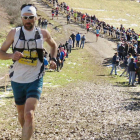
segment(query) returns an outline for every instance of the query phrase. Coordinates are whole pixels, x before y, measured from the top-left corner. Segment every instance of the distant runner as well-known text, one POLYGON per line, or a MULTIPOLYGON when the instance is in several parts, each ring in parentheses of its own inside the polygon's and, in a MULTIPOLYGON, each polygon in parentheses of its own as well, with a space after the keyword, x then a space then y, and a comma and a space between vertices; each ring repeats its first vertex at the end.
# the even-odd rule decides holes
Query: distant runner
POLYGON ((96 41, 97 43, 98 39, 100 31, 98 26, 97 25, 96 32, 96 41))

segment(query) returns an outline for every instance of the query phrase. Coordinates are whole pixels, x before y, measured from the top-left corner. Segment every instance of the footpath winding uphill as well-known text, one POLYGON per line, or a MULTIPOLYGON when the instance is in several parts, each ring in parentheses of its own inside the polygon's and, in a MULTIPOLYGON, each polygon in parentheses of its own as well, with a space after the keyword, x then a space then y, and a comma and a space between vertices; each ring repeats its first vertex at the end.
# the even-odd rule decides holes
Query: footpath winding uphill
MULTIPOLYGON (((59 88, 51 89, 51 92, 44 94, 41 99, 36 112, 36 129, 33 136, 33 140, 91 140, 129 140, 136 140, 140 139, 139 134, 140 136, 140 103, 138 102, 139 96, 139 89, 134 87, 135 88, 120 87, 109 85, 104 82, 101 84, 96 84, 93 82, 80 81, 76 83, 71 83, 63 88, 59 88)), ((91 53, 95 59, 102 63, 105 58, 111 58, 113 54, 116 47, 116 44, 107 40, 103 38, 99 38, 98 42, 95 42, 96 38, 94 33, 89 32, 86 36, 88 44, 86 43, 85 49, 91 53)), ((68 39, 69 35, 73 32, 78 33, 85 34, 86 30, 81 28, 75 24, 66 25, 66 18, 60 15, 59 20, 55 19, 61 26, 64 29, 66 38, 64 40, 68 39)), ((13 140, 21 136, 21 129, 19 125, 17 125, 17 121, 13 119, 12 123, 14 130, 3 130, 0 132, 0 136, 9 135, 13 134, 12 140, 13 140)), ((51 8, 44 5, 33 0, 33 3, 42 11, 49 16, 51 16, 51 8)), ((11 108, 11 112, 14 114, 9 114, 9 118, 15 116, 15 108, 11 108)))
MULTIPOLYGON (((103 83, 104 84, 97 84, 85 82, 81 82, 72 84, 71 84, 64 88, 60 89, 59 88, 54 90, 56 97, 53 92, 48 95, 41 100, 37 115, 40 123, 40 129, 37 130, 33 138, 38 138, 38 134, 40 139, 57 139, 99 139, 109 139, 109 138, 113 140, 118 139, 139 139, 140 129, 140 105, 138 101, 132 100, 132 95, 138 99, 139 93, 139 88, 131 88, 117 87, 103 83), (44 133, 41 132, 44 131, 44 133)), ((86 36, 87 41, 85 49, 89 51, 94 57, 96 59, 102 63, 105 58, 111 58, 114 53, 114 49, 116 48, 116 44, 103 38, 99 38, 97 43, 95 34, 89 32, 86 36)), ((75 24, 66 25, 66 17, 60 15, 58 20, 54 18, 63 28, 65 30, 66 40, 72 32, 84 34, 86 33, 86 30, 75 24)), ((37 5, 39 9, 45 12, 51 18, 51 10, 49 7, 41 5, 33 1, 37 5)))

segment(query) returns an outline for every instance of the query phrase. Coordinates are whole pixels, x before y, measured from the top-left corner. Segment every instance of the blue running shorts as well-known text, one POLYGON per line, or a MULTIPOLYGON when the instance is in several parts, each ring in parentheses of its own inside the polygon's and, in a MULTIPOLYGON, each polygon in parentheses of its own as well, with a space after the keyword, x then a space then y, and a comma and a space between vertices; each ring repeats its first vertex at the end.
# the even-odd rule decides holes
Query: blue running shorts
POLYGON ((41 78, 36 80, 30 83, 18 83, 11 81, 11 85, 12 87, 15 100, 15 103, 18 105, 24 105, 26 101, 27 98, 35 98, 39 100, 42 92, 43 82, 43 77, 41 78))

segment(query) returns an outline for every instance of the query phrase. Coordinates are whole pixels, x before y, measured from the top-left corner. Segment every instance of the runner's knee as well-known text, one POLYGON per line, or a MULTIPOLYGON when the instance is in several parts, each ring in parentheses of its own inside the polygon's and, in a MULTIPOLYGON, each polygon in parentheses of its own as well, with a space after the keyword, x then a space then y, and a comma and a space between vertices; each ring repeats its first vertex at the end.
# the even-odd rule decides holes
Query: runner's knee
POLYGON ((27 112, 26 112, 24 116, 25 121, 28 122, 26 121, 31 122, 32 122, 32 121, 34 118, 34 112, 35 111, 31 110, 27 112))

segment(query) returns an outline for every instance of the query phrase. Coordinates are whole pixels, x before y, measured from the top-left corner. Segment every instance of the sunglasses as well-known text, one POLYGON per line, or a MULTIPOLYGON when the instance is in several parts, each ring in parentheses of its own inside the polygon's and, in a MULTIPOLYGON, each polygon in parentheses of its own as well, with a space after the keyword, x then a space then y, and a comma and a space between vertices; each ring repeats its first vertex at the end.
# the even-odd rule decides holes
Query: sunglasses
POLYGON ((30 19, 34 19, 35 16, 22 16, 22 18, 26 20, 28 19, 32 20, 30 19))

